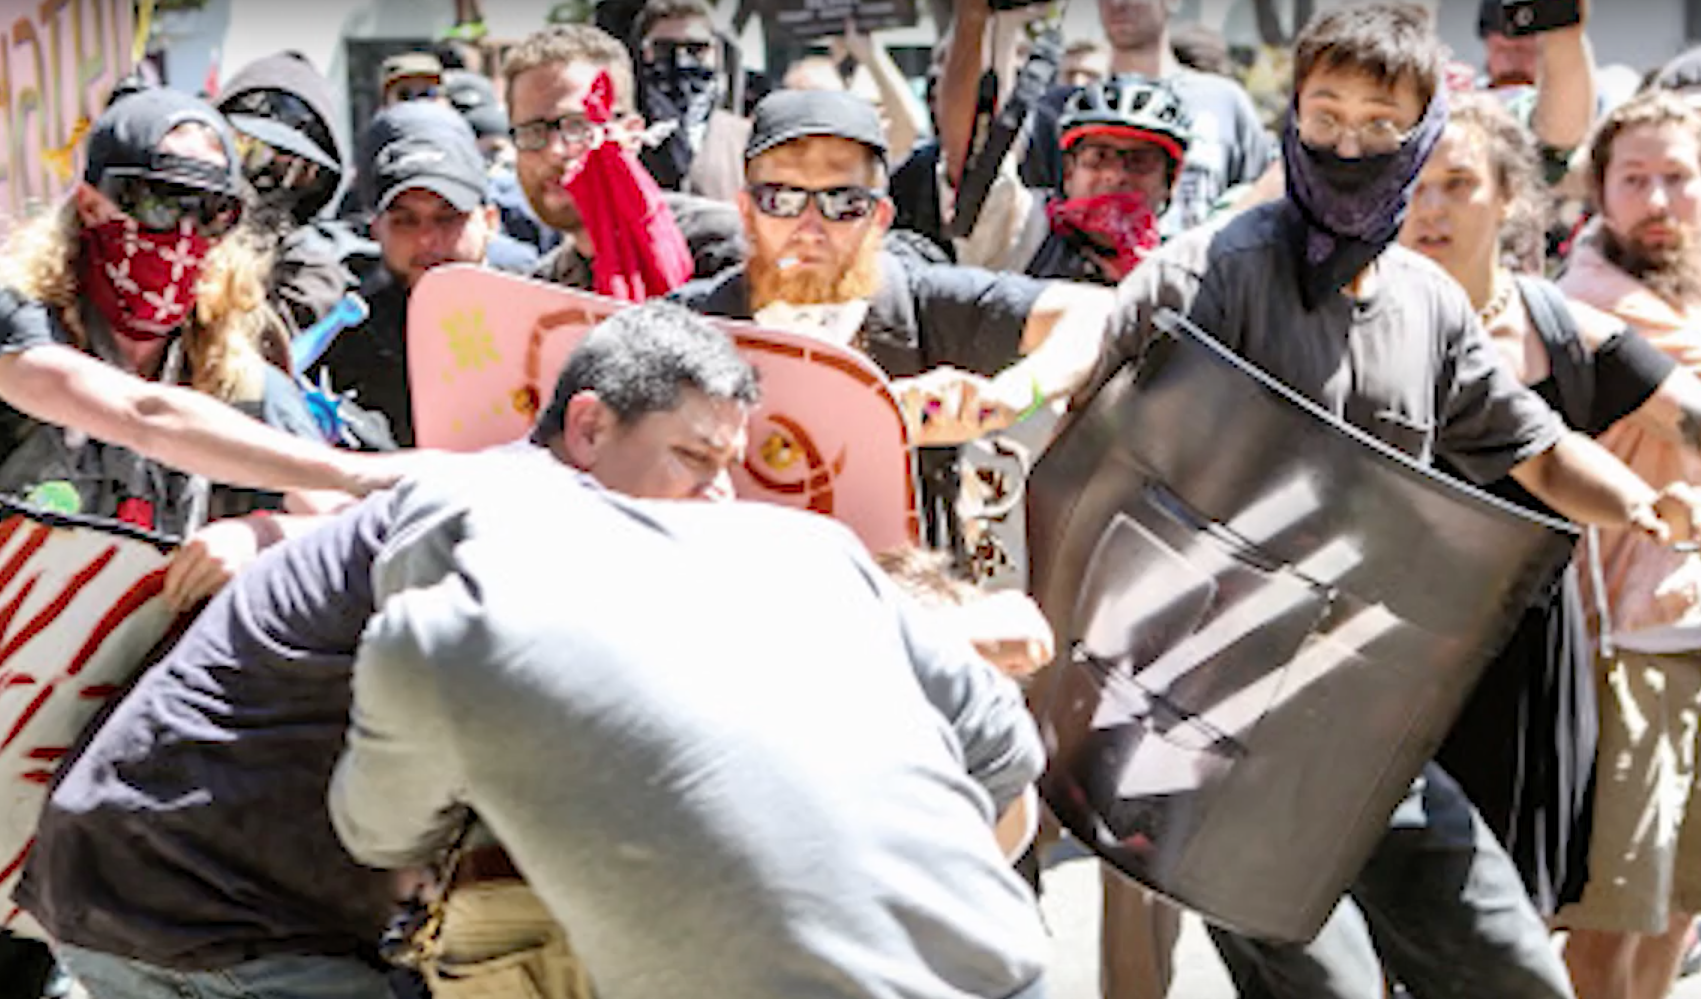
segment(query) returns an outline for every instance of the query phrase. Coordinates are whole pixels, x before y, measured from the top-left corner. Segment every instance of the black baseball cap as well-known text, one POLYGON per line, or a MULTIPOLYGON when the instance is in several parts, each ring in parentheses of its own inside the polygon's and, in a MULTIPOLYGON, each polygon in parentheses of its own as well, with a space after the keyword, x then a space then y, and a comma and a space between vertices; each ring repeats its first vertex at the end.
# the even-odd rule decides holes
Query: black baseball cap
POLYGON ((230 125, 214 108, 193 96, 163 87, 135 91, 111 103, 94 123, 87 139, 84 181, 95 186, 108 176, 137 176, 235 196, 242 195, 241 168, 230 125), (169 132, 186 123, 199 123, 213 131, 227 160, 223 167, 200 159, 159 152, 159 146, 169 132))
POLYGON ((493 84, 489 78, 477 73, 461 70, 451 70, 444 73, 443 86, 452 107, 466 119, 478 138, 509 135, 509 122, 505 111, 498 103, 493 84))
POLYGON ((368 129, 366 147, 372 152, 363 170, 371 178, 374 211, 383 211, 399 194, 416 189, 430 191, 446 199, 456 210, 468 213, 487 201, 487 180, 485 164, 470 126, 455 110, 435 102, 413 101, 391 106, 374 117, 368 129))
POLYGON ((752 128, 745 152, 746 162, 780 145, 801 138, 820 136, 844 138, 868 146, 885 162, 887 151, 884 132, 875 108, 867 99, 848 92, 830 91, 778 90, 763 98, 756 106, 752 115, 752 128))

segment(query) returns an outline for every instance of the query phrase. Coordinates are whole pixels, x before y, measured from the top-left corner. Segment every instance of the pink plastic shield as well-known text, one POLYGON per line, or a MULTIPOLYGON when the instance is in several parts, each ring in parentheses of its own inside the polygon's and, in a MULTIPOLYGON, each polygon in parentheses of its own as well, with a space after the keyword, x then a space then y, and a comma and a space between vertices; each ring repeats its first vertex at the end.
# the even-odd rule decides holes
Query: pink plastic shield
MULTIPOLYGON (((916 542, 919 536, 912 467, 901 414, 883 373, 861 355, 841 347, 749 324, 717 320, 761 374, 763 400, 751 418, 748 455, 733 477, 738 496, 811 510, 846 522, 873 551, 916 542)), ((564 361, 592 326, 630 304, 471 266, 445 266, 428 271, 409 299, 408 358, 416 443, 421 447, 465 452, 517 440, 528 434, 538 412, 547 404, 564 361)))
POLYGON ((85 518, 42 514, 0 499, 0 926, 28 935, 40 935, 38 928, 9 901, 56 769, 91 719, 142 667, 174 619, 160 595, 171 543, 120 524, 85 518))

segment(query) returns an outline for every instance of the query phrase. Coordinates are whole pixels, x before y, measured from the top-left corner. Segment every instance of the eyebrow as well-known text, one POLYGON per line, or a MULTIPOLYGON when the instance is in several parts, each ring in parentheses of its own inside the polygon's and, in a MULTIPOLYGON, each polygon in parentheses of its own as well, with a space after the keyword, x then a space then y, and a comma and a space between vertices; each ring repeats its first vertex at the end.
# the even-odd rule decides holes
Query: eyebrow
MULTIPOLYGON (((1399 107, 1398 101, 1391 96, 1380 94, 1367 98, 1369 102, 1396 109, 1399 107)), ((1323 88, 1313 92, 1313 98, 1323 98, 1340 101, 1344 99, 1341 95, 1327 88, 1323 88)))

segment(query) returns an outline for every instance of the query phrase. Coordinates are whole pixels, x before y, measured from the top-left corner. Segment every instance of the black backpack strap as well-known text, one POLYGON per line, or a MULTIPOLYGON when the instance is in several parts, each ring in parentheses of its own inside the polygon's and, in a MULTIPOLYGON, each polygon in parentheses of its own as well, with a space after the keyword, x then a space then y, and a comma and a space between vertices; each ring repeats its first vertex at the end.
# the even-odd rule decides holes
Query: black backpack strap
POLYGON ((1591 431, 1594 396, 1594 368, 1575 321, 1559 288, 1544 280, 1522 276, 1515 279, 1533 324, 1545 347, 1561 404, 1561 413, 1572 428, 1585 432, 1591 431))

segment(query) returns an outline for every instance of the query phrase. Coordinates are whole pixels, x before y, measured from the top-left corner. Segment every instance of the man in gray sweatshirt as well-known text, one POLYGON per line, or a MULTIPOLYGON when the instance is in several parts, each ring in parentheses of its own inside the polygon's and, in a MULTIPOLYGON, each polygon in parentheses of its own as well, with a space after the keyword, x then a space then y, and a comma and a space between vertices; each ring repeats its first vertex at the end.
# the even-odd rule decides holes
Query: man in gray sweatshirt
POLYGON ((329 792, 334 827, 354 858, 378 867, 411 867, 434 859, 475 810, 570 937, 605 999, 934 999, 1040 997, 1046 941, 1030 892, 1009 868, 990 831, 994 819, 1039 774, 1044 754, 1018 689, 896 590, 850 533, 824 518, 764 505, 641 502, 613 494, 553 463, 494 460, 477 477, 402 488, 397 526, 374 565, 375 616, 356 660, 351 731, 329 792), (526 497, 550 496, 546 513, 526 497))

